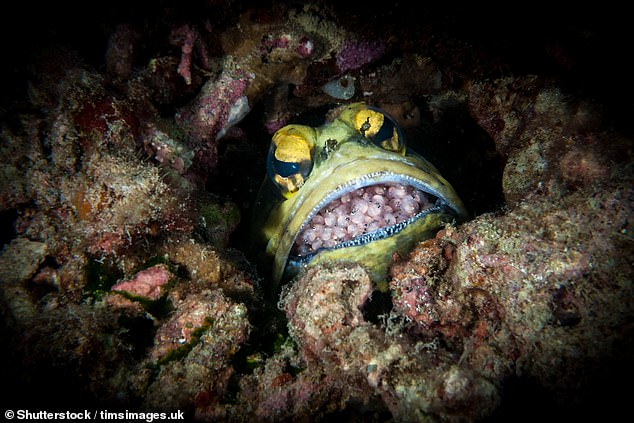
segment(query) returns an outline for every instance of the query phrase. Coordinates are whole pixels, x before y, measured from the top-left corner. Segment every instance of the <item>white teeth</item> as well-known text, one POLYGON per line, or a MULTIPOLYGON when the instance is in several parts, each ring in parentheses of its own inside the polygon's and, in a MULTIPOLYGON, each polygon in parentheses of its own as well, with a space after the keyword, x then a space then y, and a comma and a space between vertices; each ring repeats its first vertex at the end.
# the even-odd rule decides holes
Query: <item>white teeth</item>
POLYGON ((342 242, 348 241, 360 235, 402 222, 414 216, 421 210, 428 208, 433 205, 432 201, 429 196, 422 191, 406 185, 391 183, 385 183, 358 189, 332 201, 318 212, 304 228, 298 237, 293 250, 293 254, 302 256, 313 252, 323 247, 331 248, 342 242))

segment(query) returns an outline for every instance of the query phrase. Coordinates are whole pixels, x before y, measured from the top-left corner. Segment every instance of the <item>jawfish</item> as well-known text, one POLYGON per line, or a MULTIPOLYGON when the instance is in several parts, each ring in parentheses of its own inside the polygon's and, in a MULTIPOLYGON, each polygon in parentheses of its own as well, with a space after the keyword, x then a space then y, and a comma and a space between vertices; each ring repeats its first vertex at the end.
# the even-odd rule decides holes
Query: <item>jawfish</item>
POLYGON ((354 262, 364 266, 378 289, 386 289, 386 275, 394 253, 405 254, 419 241, 432 237, 445 225, 466 219, 467 211, 453 188, 430 162, 407 148, 403 132, 394 119, 380 109, 363 103, 354 103, 339 108, 331 121, 316 128, 294 124, 283 127, 273 135, 268 155, 266 177, 255 204, 254 229, 264 247, 260 249, 264 259, 272 269, 272 280, 275 288, 296 275, 300 270, 319 263, 354 262))

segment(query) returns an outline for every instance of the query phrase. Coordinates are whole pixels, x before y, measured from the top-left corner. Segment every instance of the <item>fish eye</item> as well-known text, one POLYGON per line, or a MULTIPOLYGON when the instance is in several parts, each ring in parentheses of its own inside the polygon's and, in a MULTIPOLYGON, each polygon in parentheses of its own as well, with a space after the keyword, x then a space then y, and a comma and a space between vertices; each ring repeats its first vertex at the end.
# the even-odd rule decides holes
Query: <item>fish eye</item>
POLYGON ((313 166, 313 157, 315 141, 315 134, 313 128, 300 125, 288 125, 277 131, 273 136, 268 156, 267 171, 270 178, 280 190, 283 195, 287 198, 291 197, 303 186, 311 171, 313 166))
POLYGON ((399 125, 387 113, 376 107, 363 105, 352 117, 352 123, 355 129, 364 137, 385 150, 405 154, 406 145, 403 133, 399 125))

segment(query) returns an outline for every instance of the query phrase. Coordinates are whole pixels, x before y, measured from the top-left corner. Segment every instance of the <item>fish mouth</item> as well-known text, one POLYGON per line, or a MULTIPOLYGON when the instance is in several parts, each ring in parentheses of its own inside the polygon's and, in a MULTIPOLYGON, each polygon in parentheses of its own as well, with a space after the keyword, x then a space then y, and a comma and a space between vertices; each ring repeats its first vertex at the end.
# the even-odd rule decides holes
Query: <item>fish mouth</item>
POLYGON ((339 186, 336 190, 321 201, 311 212, 300 228, 291 248, 290 255, 294 261, 306 262, 318 252, 325 249, 336 249, 362 245, 395 235, 420 218, 431 213, 451 210, 442 196, 421 180, 408 176, 381 172, 366 176, 339 186))

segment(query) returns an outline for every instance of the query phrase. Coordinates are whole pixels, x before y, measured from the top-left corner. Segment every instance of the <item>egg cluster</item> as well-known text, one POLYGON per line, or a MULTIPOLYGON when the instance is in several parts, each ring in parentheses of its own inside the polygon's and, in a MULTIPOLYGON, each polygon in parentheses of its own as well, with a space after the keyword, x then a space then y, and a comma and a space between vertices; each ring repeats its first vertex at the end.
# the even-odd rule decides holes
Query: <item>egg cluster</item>
POLYGON ((361 235, 368 233, 403 222, 416 215, 421 211, 434 205, 435 198, 428 194, 411 186, 393 183, 384 183, 361 188, 345 194, 329 203, 319 211, 303 229, 296 240, 292 253, 299 256, 307 255, 321 248, 331 248, 340 243, 351 240, 361 235))

